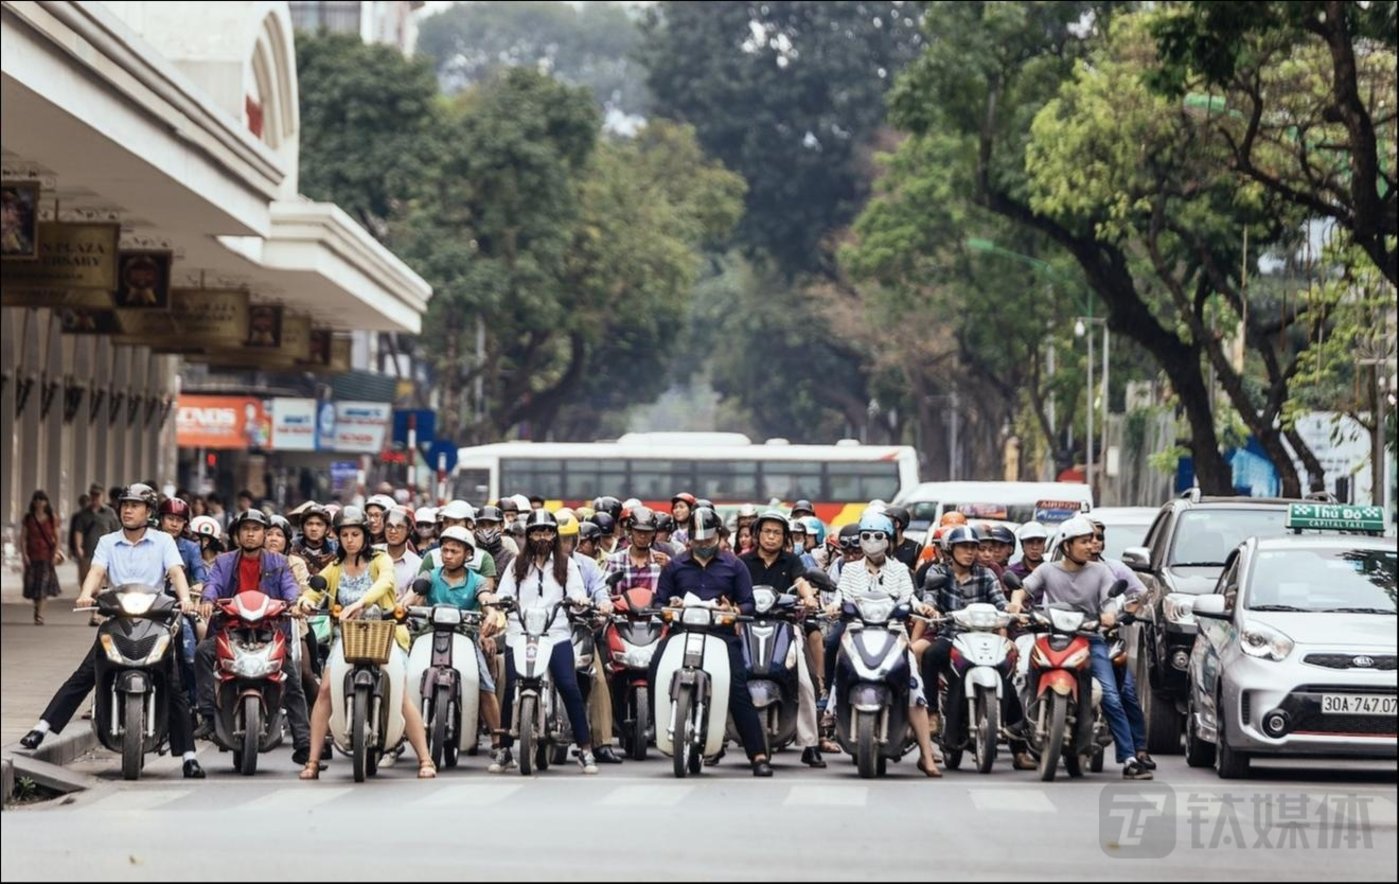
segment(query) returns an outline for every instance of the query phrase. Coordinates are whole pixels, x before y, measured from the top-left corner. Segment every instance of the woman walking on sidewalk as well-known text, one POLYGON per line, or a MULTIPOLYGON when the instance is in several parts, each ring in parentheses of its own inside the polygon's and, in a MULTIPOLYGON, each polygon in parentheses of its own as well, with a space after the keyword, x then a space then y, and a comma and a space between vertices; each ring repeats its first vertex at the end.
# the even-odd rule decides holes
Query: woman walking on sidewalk
POLYGON ((43 625, 42 609, 46 598, 61 594, 55 566, 64 560, 58 538, 58 520, 52 509, 49 499, 43 490, 35 490, 22 524, 21 545, 24 570, 23 597, 34 602, 34 624, 43 625))

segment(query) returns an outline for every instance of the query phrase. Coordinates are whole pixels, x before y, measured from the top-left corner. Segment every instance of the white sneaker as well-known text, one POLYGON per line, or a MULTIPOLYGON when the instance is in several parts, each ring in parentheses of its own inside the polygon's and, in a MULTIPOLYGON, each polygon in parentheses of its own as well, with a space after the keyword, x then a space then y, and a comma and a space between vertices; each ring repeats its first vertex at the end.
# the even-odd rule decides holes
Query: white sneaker
POLYGON ((596 765, 594 756, 592 751, 580 753, 578 757, 579 763, 585 775, 594 775, 598 773, 598 769, 596 765))
POLYGON ((488 773, 499 774, 513 769, 517 766, 514 761, 510 750, 502 748, 494 751, 494 759, 488 768, 488 773))

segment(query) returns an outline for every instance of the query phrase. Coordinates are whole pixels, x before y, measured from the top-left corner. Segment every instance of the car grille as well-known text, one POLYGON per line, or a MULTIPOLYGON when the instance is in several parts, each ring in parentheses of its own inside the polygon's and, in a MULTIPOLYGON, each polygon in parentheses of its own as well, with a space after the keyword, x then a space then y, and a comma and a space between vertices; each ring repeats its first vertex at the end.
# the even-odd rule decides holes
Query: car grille
POLYGON ((1315 653, 1304 656, 1303 662, 1310 665, 1334 669, 1351 669, 1385 671, 1395 671, 1399 659, 1394 655, 1376 655, 1325 653, 1315 653), (1355 658, 1364 656, 1372 660, 1373 664, 1369 666, 1357 666, 1354 662, 1355 658))

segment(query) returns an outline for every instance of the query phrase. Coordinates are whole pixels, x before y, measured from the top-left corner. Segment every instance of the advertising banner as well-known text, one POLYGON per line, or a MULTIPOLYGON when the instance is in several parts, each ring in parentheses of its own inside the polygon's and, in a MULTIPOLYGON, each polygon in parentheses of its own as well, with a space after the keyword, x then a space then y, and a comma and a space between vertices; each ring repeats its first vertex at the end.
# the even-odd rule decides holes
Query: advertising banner
POLYGON ((272 423, 262 400, 253 397, 224 396, 182 395, 178 399, 177 417, 177 444, 181 447, 201 447, 219 449, 265 449, 271 446, 272 423))
POLYGON ((309 398, 275 398, 270 401, 272 426, 271 437, 271 447, 278 451, 317 451, 317 401, 309 398))
POLYGON ((383 449, 388 435, 392 417, 392 404, 383 402, 366 402, 342 401, 335 404, 335 451, 349 453, 362 453, 378 455, 383 449))

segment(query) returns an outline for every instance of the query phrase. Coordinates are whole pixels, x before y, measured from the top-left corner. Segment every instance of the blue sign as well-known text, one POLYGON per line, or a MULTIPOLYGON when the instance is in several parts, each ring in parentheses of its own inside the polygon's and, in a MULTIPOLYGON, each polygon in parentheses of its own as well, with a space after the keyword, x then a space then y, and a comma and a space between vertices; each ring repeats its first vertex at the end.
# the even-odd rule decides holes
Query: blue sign
POLYGON ((317 403, 316 434, 316 449, 320 451, 335 451, 337 429, 336 410, 334 402, 329 400, 324 400, 317 403))
POLYGON ((448 473, 454 470, 457 463, 458 447, 449 440, 435 440, 429 448, 423 452, 428 469, 436 471, 438 467, 439 455, 445 455, 445 468, 448 473))
POLYGON ((435 412, 429 409, 418 409, 416 410, 395 410, 393 414, 392 442, 399 446, 406 448, 408 441, 409 416, 413 416, 415 420, 416 443, 420 451, 426 454, 436 440, 435 429, 435 412))

